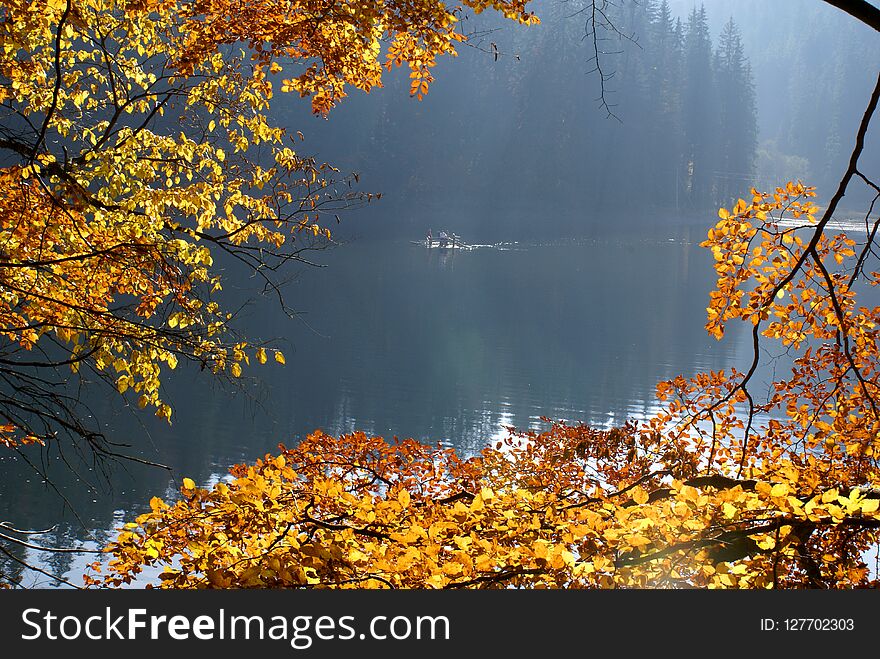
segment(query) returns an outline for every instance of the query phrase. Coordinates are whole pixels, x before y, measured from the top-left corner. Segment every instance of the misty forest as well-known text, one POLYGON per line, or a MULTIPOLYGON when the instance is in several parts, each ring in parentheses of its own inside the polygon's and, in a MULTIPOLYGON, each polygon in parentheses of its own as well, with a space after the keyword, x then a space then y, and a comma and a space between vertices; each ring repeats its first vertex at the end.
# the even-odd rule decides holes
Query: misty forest
POLYGON ((860 588, 880 585, 880 141, 880 7, 864 0, 418 0, 292 0, 286 4, 263 0, 2 0, 0 15, 0 588, 860 588))

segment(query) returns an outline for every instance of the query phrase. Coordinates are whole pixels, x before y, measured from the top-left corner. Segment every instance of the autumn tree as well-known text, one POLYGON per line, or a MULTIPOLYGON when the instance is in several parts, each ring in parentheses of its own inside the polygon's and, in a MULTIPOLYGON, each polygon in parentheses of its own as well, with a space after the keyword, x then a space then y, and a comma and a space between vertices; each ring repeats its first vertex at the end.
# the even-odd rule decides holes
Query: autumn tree
MULTIPOLYGON (((523 587, 608 588, 634 587, 831 588, 876 587, 880 582, 868 565, 880 544, 880 307, 869 302, 880 281, 875 242, 880 223, 873 203, 864 217, 864 235, 830 232, 830 224, 844 195, 854 184, 865 184, 880 202, 880 186, 862 169, 861 155, 880 96, 880 76, 856 132, 850 160, 838 186, 822 209, 815 204, 816 190, 794 181, 767 192, 754 189, 730 208, 722 208, 702 245, 712 252, 717 280, 708 303, 706 330, 720 340, 737 320, 751 328, 753 359, 746 371, 731 369, 661 382, 656 391, 662 410, 649 420, 609 430, 553 422, 546 431, 510 432, 510 436, 469 459, 409 440, 391 442, 357 433, 334 438, 317 431, 300 444, 231 470, 229 479, 207 490, 186 478, 176 503, 153 498, 150 511, 129 524, 107 549, 114 556, 104 573, 87 576, 89 584, 115 586, 133 581, 145 568, 162 569, 154 583, 165 588, 284 587, 468 588, 523 587), (792 355, 793 365, 761 399, 753 382, 764 343, 778 343, 792 355)), ((868 22, 880 31, 880 12, 858 3, 841 3, 868 22)))
MULTIPOLYGON (((287 264, 309 262, 308 251, 326 245, 332 239, 323 218, 343 208, 369 201, 373 195, 350 191, 346 175, 301 153, 301 137, 266 120, 274 93, 294 93, 309 100, 315 113, 325 114, 353 88, 367 91, 382 84, 383 71, 400 65, 410 68, 411 95, 420 99, 429 89, 434 63, 466 39, 458 27, 458 10, 437 0, 350 3, 314 1, 233 3, 199 0, 9 0, 0 7, 0 382, 0 444, 13 452, 35 443, 60 447, 67 441, 99 458, 122 457, 118 442, 89 423, 77 386, 96 379, 170 423, 173 410, 162 394, 162 381, 183 361, 214 374, 238 378, 251 361, 284 363, 284 354, 270 346, 253 345, 235 332, 233 313, 224 304, 219 263, 244 268, 286 307, 279 275, 287 264)), ((522 0, 466 0, 475 11, 493 10, 523 24, 537 22, 522 0)), ((4 532, 4 542, 18 542, 4 532)))

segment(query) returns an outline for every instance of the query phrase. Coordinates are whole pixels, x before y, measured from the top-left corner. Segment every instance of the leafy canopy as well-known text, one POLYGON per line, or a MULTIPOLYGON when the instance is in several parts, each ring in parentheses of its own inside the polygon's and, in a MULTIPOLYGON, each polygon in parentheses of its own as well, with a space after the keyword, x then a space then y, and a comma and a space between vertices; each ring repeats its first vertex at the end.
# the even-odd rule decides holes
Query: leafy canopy
MULTIPOLYGON (((452 55, 464 37, 456 31, 458 10, 436 0, 374 2, 173 0, 11 0, 0 7, 0 146, 5 164, 0 171, 0 364, 20 396, 0 400, 0 440, 7 446, 51 440, 59 428, 94 438, 40 370, 63 366, 77 372, 85 365, 117 389, 169 421, 173 411, 160 394, 161 378, 183 358, 236 378, 251 360, 284 362, 283 354, 235 337, 230 324, 233 317, 218 297, 222 282, 216 258, 248 269, 284 302, 274 274, 286 263, 305 260, 304 251, 331 239, 320 216, 372 197, 335 189, 336 169, 299 154, 298 138, 266 118, 276 88, 309 97, 315 113, 327 113, 350 86, 367 91, 381 85, 382 71, 401 64, 411 68, 412 94, 421 98, 432 79, 430 71, 439 55, 452 55)), ((521 0, 471 0, 465 3, 476 11, 492 9, 523 23, 537 22, 521 0)))

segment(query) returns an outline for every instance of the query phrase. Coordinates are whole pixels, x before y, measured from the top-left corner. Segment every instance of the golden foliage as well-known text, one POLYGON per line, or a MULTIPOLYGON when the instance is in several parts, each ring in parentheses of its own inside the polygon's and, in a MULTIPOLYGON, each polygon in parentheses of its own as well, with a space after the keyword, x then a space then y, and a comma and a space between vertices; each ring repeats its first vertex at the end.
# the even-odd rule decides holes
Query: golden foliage
MULTIPOLYGON (((413 70, 413 93, 421 98, 431 79, 430 70, 439 55, 454 54, 456 16, 441 2, 294 2, 188 0, 12 0, 0 6, 0 110, 4 124, 0 144, 7 166, 0 170, 0 332, 17 360, 37 346, 62 347, 65 355, 51 361, 77 372, 85 363, 123 394, 170 422, 172 409, 160 396, 161 378, 184 358, 217 373, 240 377, 251 356, 266 364, 267 351, 234 338, 228 325, 233 316, 214 299, 223 286, 215 257, 252 269, 269 290, 278 290, 271 274, 311 245, 331 238, 320 216, 373 195, 338 195, 331 190, 336 169, 297 154, 293 138, 266 117, 275 86, 310 97, 315 112, 326 113, 352 86, 366 90, 381 84, 382 67, 405 64, 413 70)), ((472 0, 474 10, 493 9, 524 23, 536 21, 524 8, 525 0, 472 0)), ((23 419, 9 419, 12 430, 0 432, 0 440, 9 447, 36 440, 23 419)), ((272 359, 283 366, 285 356, 275 349, 272 359)))
POLYGON ((410 440, 389 442, 359 433, 334 438, 317 431, 295 447, 231 470, 230 479, 205 490, 187 479, 178 502, 151 501, 151 511, 130 524, 107 549, 114 556, 104 577, 86 577, 93 586, 129 583, 146 567, 165 567, 157 584, 165 588, 285 587, 398 588, 738 588, 861 587, 878 585, 868 568, 866 552, 878 545, 880 499, 877 334, 879 308, 857 307, 854 283, 864 274, 868 286, 876 285, 879 273, 863 274, 866 248, 857 255, 851 237, 812 232, 813 190, 792 182, 769 195, 753 191, 753 199, 721 211, 703 246, 713 251, 718 279, 708 307, 707 331, 721 338, 727 322, 737 319, 797 354, 790 378, 777 380, 767 401, 757 404, 747 386, 751 373, 715 372, 659 383, 657 393, 663 409, 653 418, 607 431, 555 422, 544 432, 517 432, 469 460, 410 440))

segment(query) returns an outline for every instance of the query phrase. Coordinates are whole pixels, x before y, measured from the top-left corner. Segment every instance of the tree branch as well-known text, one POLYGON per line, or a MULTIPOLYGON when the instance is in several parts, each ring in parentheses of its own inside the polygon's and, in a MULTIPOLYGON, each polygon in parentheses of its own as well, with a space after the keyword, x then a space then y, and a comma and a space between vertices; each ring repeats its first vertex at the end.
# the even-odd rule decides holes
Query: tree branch
POLYGON ((880 9, 870 3, 866 0, 823 0, 828 4, 837 8, 847 13, 873 29, 880 31, 880 9))

